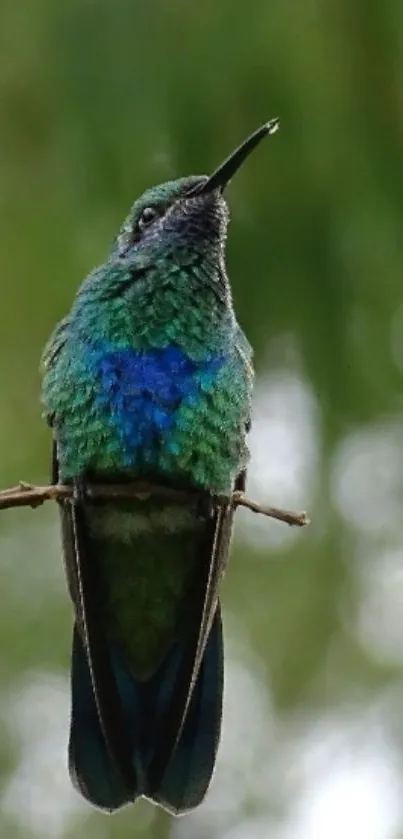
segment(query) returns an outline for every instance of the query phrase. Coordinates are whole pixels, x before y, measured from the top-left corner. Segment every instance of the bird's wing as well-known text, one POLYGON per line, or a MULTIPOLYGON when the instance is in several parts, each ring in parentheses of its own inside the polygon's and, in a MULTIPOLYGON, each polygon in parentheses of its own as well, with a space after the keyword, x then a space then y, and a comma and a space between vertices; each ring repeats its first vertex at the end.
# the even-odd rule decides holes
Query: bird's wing
MULTIPOLYGON (((117 789, 126 788, 125 800, 133 799, 137 783, 135 778, 119 694, 100 615, 99 584, 96 571, 97 565, 91 554, 91 542, 87 535, 85 494, 80 498, 60 502, 65 567, 70 594, 74 605, 78 629, 84 649, 90 671, 92 687, 100 724, 108 753, 118 777, 116 784, 117 789)), ((56 441, 52 453, 52 481, 57 484, 59 475, 56 441)), ((70 768, 75 764, 70 754, 70 768)), ((77 785, 80 786, 80 779, 76 778, 77 785)))
POLYGON ((42 354, 41 365, 45 371, 52 367, 58 355, 65 345, 68 337, 69 317, 67 316, 61 320, 54 330, 42 354))

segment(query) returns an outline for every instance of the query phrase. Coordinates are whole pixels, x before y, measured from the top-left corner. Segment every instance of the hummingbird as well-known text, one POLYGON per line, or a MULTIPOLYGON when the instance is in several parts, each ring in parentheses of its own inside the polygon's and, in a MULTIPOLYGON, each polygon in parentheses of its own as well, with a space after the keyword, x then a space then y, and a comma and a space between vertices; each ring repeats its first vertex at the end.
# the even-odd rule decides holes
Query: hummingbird
POLYGON ((42 400, 52 433, 52 482, 71 485, 72 497, 59 502, 66 577, 74 611, 71 669, 71 714, 68 759, 72 784, 93 805, 111 813, 142 795, 177 816, 199 806, 209 786, 216 761, 222 719, 223 645, 219 587, 227 561, 233 523, 233 505, 219 500, 245 488, 253 379, 252 349, 236 319, 226 267, 226 240, 229 215, 224 193, 227 184, 262 138, 278 130, 277 118, 255 130, 210 176, 187 176, 150 188, 134 203, 103 264, 88 275, 78 291, 69 314, 56 327, 44 351, 42 400), (125 498, 91 497, 91 485, 131 484, 137 480, 152 487, 146 496, 125 498), (184 493, 183 504, 152 492, 153 485, 184 493))

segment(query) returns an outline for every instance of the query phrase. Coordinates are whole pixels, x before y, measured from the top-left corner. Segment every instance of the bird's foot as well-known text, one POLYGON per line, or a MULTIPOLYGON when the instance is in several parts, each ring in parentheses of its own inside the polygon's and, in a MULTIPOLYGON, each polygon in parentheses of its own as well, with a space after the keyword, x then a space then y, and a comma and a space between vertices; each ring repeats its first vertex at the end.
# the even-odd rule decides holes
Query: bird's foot
POLYGON ((207 492, 204 492, 199 495, 197 499, 197 503, 196 512, 197 518, 205 521, 209 519, 213 516, 216 504, 215 500, 215 496, 207 492))
POLYGON ((91 497, 91 491, 88 484, 87 479, 81 476, 73 480, 73 503, 81 505, 85 504, 91 497))

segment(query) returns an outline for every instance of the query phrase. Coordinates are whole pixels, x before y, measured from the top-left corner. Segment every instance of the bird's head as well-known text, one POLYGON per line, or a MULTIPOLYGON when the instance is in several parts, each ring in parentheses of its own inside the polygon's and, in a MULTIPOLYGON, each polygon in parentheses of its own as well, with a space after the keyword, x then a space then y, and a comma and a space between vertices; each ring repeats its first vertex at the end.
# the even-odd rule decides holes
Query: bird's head
POLYGON ((81 299, 109 300, 123 296, 128 292, 137 297, 144 292, 154 295, 158 286, 172 285, 176 280, 191 289, 209 288, 226 304, 230 299, 229 286, 225 268, 225 245, 228 222, 228 211, 224 193, 229 181, 262 138, 278 129, 278 120, 274 119, 263 125, 249 137, 209 176, 190 176, 151 187, 134 203, 114 243, 108 262, 89 277, 79 293, 81 299))
POLYGON ((162 261, 165 267, 174 271, 206 259, 219 267, 224 258, 224 251, 228 221, 228 211, 224 193, 229 181, 263 137, 276 131, 278 126, 278 120, 271 120, 252 134, 209 176, 190 176, 158 185, 147 190, 134 204, 114 244, 112 258, 128 264, 132 262, 144 271, 162 261))

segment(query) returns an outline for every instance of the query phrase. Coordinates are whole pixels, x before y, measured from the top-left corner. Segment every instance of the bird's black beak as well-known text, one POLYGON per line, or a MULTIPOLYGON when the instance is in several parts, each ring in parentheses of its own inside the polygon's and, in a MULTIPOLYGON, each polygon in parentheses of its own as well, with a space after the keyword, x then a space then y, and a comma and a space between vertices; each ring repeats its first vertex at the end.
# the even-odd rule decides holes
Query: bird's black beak
POLYGON ((232 177, 238 170, 245 160, 265 136, 273 134, 279 129, 279 122, 278 118, 274 118, 260 127, 253 133, 237 148, 230 155, 204 182, 191 189, 187 197, 209 193, 217 189, 223 191, 232 177))

